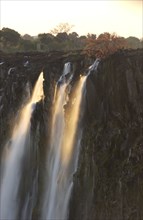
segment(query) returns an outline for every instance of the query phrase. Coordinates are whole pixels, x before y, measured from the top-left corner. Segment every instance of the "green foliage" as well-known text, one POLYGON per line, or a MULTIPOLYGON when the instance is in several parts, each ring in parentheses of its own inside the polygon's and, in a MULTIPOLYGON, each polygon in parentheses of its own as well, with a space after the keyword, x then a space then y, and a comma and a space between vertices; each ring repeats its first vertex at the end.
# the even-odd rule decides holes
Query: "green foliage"
POLYGON ((34 40, 33 37, 28 34, 26 34, 21 38, 25 40, 30 40, 30 41, 34 40))
POLYGON ((126 39, 128 48, 137 49, 137 48, 141 48, 141 43, 139 39, 135 37, 129 36, 131 37, 129 37, 126 39))
POLYGON ((7 47, 8 46, 16 46, 18 43, 20 39, 20 34, 14 30, 12 29, 7 28, 3 28, 0 33, 0 41, 3 45, 3 46, 7 47))
POLYGON ((55 27, 50 33, 41 33, 35 38, 26 33, 23 37, 16 31, 12 29, 8 28, 3 28, 0 32, 0 46, 2 50, 6 52, 39 51, 50 51, 57 50, 55 51, 79 50, 83 50, 87 52, 91 55, 92 53, 97 56, 107 56, 107 55, 115 52, 116 50, 124 48, 130 48, 134 49, 143 47, 143 40, 139 40, 138 38, 134 37, 130 37, 126 38, 120 37, 115 34, 111 34, 107 32, 100 34, 97 38, 97 35, 92 33, 88 33, 87 36, 83 35, 84 36, 80 36, 75 32, 69 33, 73 26, 66 23, 61 23, 55 27))
POLYGON ((42 33, 44 34, 39 34, 38 37, 41 43, 47 45, 53 41, 54 37, 52 34, 48 33, 42 33))
POLYGON ((69 35, 65 32, 61 32, 63 33, 58 33, 56 36, 57 41, 62 42, 63 42, 69 39, 68 36, 69 35))
POLYGON ((20 50, 25 51, 31 51, 36 50, 36 46, 34 42, 34 41, 27 40, 21 39, 19 45, 20 50))

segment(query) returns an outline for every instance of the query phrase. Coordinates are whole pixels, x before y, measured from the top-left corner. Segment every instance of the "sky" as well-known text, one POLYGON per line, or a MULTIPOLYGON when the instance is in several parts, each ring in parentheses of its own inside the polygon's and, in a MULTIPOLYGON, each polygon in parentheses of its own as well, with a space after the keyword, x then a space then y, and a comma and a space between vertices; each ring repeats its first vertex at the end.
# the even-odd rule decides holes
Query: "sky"
POLYGON ((86 35, 89 33, 96 34, 98 35, 105 32, 114 33, 114 31, 117 35, 125 37, 134 36, 140 39, 143 37, 143 0, 110 0, 74 1, 65 1, 33 0, 24 0, 26 1, 18 0, 15 1, 11 0, 0 0, 0 29, 7 27, 15 30, 21 34, 21 35, 28 34, 32 36, 36 36, 40 33, 47 33, 61 23, 68 23, 73 26, 70 32, 76 32, 80 35, 86 35))

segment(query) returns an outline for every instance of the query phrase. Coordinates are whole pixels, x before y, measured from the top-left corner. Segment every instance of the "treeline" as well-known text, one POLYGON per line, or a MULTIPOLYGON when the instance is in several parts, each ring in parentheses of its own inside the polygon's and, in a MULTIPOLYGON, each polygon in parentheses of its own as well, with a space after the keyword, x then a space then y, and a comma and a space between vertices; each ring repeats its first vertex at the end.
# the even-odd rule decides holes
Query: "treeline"
POLYGON ((127 38, 121 37, 115 34, 111 34, 106 32, 101 34, 98 36, 95 34, 89 34, 85 36, 80 36, 75 32, 70 32, 71 26, 66 23, 65 24, 61 24, 48 33, 40 33, 37 37, 33 37, 28 34, 22 36, 16 31, 12 29, 8 28, 3 28, 0 31, 0 47, 2 51, 7 52, 17 52, 40 51, 56 51, 81 50, 86 50, 90 53, 96 53, 100 56, 104 56, 113 52, 119 49, 123 49, 123 48, 127 49, 131 48, 132 49, 143 48, 143 41, 135 37, 131 36, 127 38))

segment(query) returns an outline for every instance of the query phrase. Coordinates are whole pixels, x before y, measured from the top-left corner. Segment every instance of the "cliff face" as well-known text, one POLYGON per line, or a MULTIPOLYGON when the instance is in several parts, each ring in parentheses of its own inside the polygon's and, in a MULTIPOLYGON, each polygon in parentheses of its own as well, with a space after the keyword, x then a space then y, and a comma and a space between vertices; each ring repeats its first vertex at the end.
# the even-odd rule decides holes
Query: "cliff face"
POLYGON ((86 110, 85 119, 86 120, 79 159, 78 169, 74 176, 74 185, 70 203, 69 219, 98 220, 121 220, 126 219, 135 220, 141 220, 143 217, 143 211, 142 207, 143 201, 143 61, 143 51, 128 51, 124 52, 119 52, 111 56, 107 59, 101 62, 97 71, 92 73, 87 80, 86 110))
POLYGON ((81 61, 84 61, 82 65, 87 65, 85 59, 86 56, 80 52, 70 53, 57 52, 47 53, 28 53, 6 54, 0 52, 0 158, 1 156, 2 150, 6 140, 10 136, 12 128, 18 112, 21 107, 22 107, 29 97, 32 91, 32 89, 41 71, 43 71, 45 80, 44 83, 44 91, 45 95, 44 106, 44 114, 49 114, 52 102, 53 95, 54 91, 54 87, 56 82, 59 78, 62 73, 63 69, 64 63, 69 61, 73 61, 76 69, 82 69, 81 61))
MULTIPOLYGON (((41 205, 43 190, 43 186, 46 169, 46 164, 48 144, 49 136, 51 128, 50 124, 51 122, 51 114, 55 85, 62 74, 65 63, 71 61, 74 72, 74 82, 80 74, 92 61, 87 59, 85 54, 81 54, 78 50, 77 54, 76 52, 63 53, 59 52, 45 53, 14 54, 14 55, 2 53, 0 59, 0 84, 1 88, 0 113, 0 159, 2 159, 3 148, 11 136, 11 133, 17 117, 20 110, 25 104, 32 93, 32 89, 41 71, 43 71, 44 78, 43 87, 45 97, 44 100, 36 104, 36 107, 32 115, 31 120, 30 146, 25 146, 25 151, 28 151, 27 156, 23 155, 23 159, 24 167, 22 171, 23 175, 21 179, 19 194, 19 205, 20 209, 18 213, 18 219, 20 219, 22 215, 22 211, 24 208, 27 193, 30 192, 30 194, 34 191, 34 198, 30 202, 34 199, 34 208, 32 212, 33 219, 39 219, 41 212, 41 205), (37 179, 38 181, 32 190, 33 183, 37 179), (25 180, 25 174, 27 177, 25 180), (38 177, 36 176, 38 172, 38 177), (36 191, 38 187, 38 191, 36 191)), ((0 172, 4 160, 1 160, 0 167, 0 172)), ((27 212, 27 216, 31 211, 29 206, 27 212)))
MULTIPOLYGON (((87 80, 86 89, 86 102, 84 120, 84 131, 81 146, 77 172, 74 175, 74 183, 69 208, 69 220, 75 220, 79 219, 88 220, 124 220, 141 220, 143 217, 143 211, 142 207, 143 201, 143 105, 143 50, 132 50, 130 51, 121 51, 114 54, 101 62, 98 67, 98 71, 93 71, 87 80)), ((39 137, 36 139, 38 147, 37 155, 33 166, 38 167, 39 172, 38 179, 38 184, 37 203, 33 212, 33 218, 34 220, 39 218, 41 199, 43 184, 48 137, 51 120, 51 109, 54 93, 54 87, 63 70, 64 63, 71 61, 73 64, 74 75, 73 84, 82 72, 83 73, 93 60, 80 52, 74 53, 58 53, 16 54, 15 56, 2 54, 0 61, 0 138, 0 154, 2 150, 5 142, 10 134, 14 119, 23 102, 26 102, 27 92, 31 93, 33 86, 42 70, 44 74, 44 82, 43 87, 45 96, 44 101, 37 104, 36 109, 32 117, 32 131, 34 135, 36 131, 39 137), (26 90, 27 83, 30 84, 30 89, 26 90), (39 131, 36 130, 39 125, 39 131)))
POLYGON ((1 54, 0 61, 0 156, 6 140, 10 136, 12 128, 18 112, 20 108, 21 108, 30 96, 33 86, 35 83, 41 70, 41 66, 40 66, 32 61, 29 62, 29 57, 28 57, 24 55, 22 57, 18 57, 13 55, 9 55, 1 54))

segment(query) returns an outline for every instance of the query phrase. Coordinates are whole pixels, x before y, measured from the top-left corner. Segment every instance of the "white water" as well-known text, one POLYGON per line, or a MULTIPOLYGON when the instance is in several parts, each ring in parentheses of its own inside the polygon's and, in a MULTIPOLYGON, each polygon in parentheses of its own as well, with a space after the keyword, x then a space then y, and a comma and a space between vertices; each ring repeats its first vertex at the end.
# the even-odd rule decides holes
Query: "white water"
MULTIPOLYGON (((53 114, 52 127, 50 144, 50 148, 48 152, 47 165, 47 171, 46 188, 44 196, 44 201, 42 213, 42 220, 52 220, 50 219, 59 220, 66 219, 68 214, 68 205, 72 187, 73 183, 72 178, 77 166, 77 161, 80 144, 81 136, 82 132, 77 131, 78 127, 78 123, 80 116, 80 106, 81 104, 83 91, 85 83, 86 77, 82 77, 75 87, 75 91, 73 95, 73 103, 71 109, 68 113, 69 120, 67 122, 65 119, 65 114, 63 106, 66 102, 66 94, 68 83, 63 80, 64 83, 61 82, 63 75, 60 79, 60 86, 56 90, 57 93, 55 101, 53 114)), ((65 72, 70 72, 68 68, 68 70, 65 69, 70 67, 66 64, 63 73, 64 76, 65 72)))
MULTIPOLYGON (((63 220, 67 219, 68 213, 68 206, 73 184, 73 175, 76 171, 81 138, 82 136, 82 129, 80 126, 80 119, 81 121, 84 107, 81 107, 85 90, 85 85, 87 77, 92 71, 97 69, 100 60, 96 60, 93 65, 89 68, 87 76, 82 77, 74 88, 74 92, 72 96, 72 104, 69 110, 66 111, 66 116, 65 118, 64 106, 68 99, 68 91, 69 83, 72 78, 71 64, 69 63, 65 64, 63 74, 60 78, 55 89, 54 102, 52 121, 50 144, 50 147, 48 151, 46 181, 46 188, 44 198, 42 214, 41 215, 43 220, 63 220)), ((40 100, 43 94, 42 86, 43 82, 42 73, 38 80, 31 99, 27 105, 22 109, 19 121, 15 127, 11 138, 7 143, 4 154, 6 155, 5 159, 2 183, 0 187, 0 212, 0 220, 19 220, 19 208, 20 200, 19 195, 21 179, 23 175, 22 171, 23 161, 23 156, 26 157, 28 153, 27 149, 30 145, 30 120, 34 109, 36 105, 35 103, 40 100)), ((30 220, 32 217, 32 210, 34 201, 31 194, 35 194, 37 178, 39 177, 37 172, 31 185, 34 188, 31 188, 25 197, 23 208, 20 212, 20 220, 30 220)), ((27 176, 23 178, 28 178, 28 174, 27 176)))
POLYGON ((99 59, 101 58, 97 58, 94 62, 89 68, 89 73, 93 70, 97 70, 99 64, 101 60, 99 59))
POLYGON ((5 146, 4 150, 7 151, 5 161, 3 175, 2 182, 0 190, 1 194, 0 195, 0 219, 3 220, 16 220, 18 217, 19 201, 20 201, 18 197, 19 190, 21 177, 22 175, 21 171, 22 169, 22 162, 23 156, 28 152, 25 152, 25 147, 29 145, 30 139, 30 121, 32 114, 33 111, 35 107, 35 103, 39 101, 42 98, 43 94, 43 73, 41 73, 38 79, 33 92, 32 97, 27 105, 22 109, 20 114, 20 118, 17 124, 14 128, 14 130, 11 139, 8 141, 7 146, 5 146))

